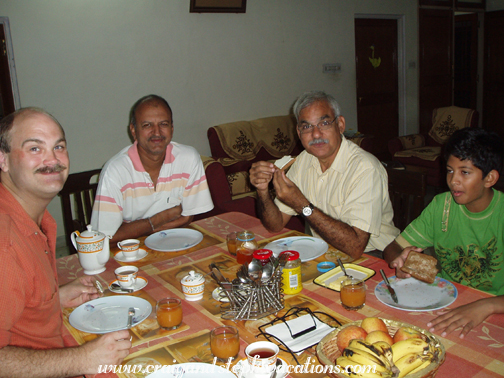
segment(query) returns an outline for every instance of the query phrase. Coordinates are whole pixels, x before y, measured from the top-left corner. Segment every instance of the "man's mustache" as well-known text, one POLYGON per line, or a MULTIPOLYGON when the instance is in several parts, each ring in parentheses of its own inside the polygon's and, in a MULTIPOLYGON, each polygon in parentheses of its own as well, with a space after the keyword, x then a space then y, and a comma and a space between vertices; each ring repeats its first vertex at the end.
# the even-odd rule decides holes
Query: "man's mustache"
POLYGON ((329 140, 327 139, 322 139, 318 138, 320 139, 314 139, 309 142, 309 146, 313 145, 314 144, 318 144, 323 143, 328 144, 329 142, 329 140))
POLYGON ((163 140, 163 141, 167 138, 164 136, 151 136, 148 140, 148 141, 152 141, 154 139, 159 140, 163 140))
POLYGON ((47 166, 40 168, 35 171, 35 173, 57 173, 65 170, 68 168, 64 165, 60 164, 57 164, 53 166, 47 166))

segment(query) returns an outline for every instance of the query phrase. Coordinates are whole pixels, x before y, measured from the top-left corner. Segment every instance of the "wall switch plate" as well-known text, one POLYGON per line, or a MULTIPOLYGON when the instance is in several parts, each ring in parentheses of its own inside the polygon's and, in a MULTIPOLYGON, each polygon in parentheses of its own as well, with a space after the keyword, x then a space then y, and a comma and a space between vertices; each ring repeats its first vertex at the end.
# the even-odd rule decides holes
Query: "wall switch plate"
POLYGON ((323 64, 323 73, 337 73, 341 71, 341 64, 339 63, 335 63, 333 64, 323 64))

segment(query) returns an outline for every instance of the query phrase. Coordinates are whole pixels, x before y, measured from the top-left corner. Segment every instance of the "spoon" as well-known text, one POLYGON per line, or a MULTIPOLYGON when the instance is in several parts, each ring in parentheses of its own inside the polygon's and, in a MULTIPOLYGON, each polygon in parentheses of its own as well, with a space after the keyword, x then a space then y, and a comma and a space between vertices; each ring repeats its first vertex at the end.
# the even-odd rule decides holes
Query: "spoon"
POLYGON ((250 278, 247 277, 242 270, 238 270, 236 274, 238 279, 241 283, 247 284, 251 283, 251 282, 250 278))
POLYGON ((350 278, 353 276, 348 275, 344 266, 340 258, 338 257, 337 259, 338 263, 342 270, 345 276, 350 278))
POLYGON ((135 289, 127 288, 122 288, 119 284, 115 283, 112 283, 111 286, 114 290, 116 290, 124 292, 132 293, 134 290, 135 289))
POLYGON ((253 259, 248 265, 248 275, 253 281, 257 283, 261 280, 263 269, 262 264, 257 260, 253 259))
POLYGON ((282 365, 282 360, 279 358, 278 357, 275 366, 275 368, 272 375, 271 374, 271 378, 276 378, 279 370, 282 365))
POLYGON ((269 282, 273 274, 274 270, 273 264, 270 262, 263 266, 262 271, 262 275, 261 280, 264 284, 265 283, 269 282))

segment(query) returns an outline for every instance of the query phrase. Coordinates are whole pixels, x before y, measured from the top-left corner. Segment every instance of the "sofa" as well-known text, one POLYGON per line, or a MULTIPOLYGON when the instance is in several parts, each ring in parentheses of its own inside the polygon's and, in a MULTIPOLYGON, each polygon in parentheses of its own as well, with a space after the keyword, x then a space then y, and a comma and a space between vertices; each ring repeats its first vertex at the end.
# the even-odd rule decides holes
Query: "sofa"
MULTIPOLYGON (((253 163, 257 161, 274 161, 286 155, 296 156, 304 150, 296 131, 296 121, 294 115, 283 115, 270 117, 249 121, 239 121, 210 127, 207 132, 212 157, 202 156, 208 184, 214 204, 214 209, 210 212, 198 216, 197 219, 232 211, 239 211, 257 217, 256 208, 256 192, 249 180, 249 171, 253 163)), ((300 217, 292 217, 286 227, 303 232, 305 231, 304 220, 300 217)), ((372 139, 357 136, 349 139, 368 151, 372 151, 372 139)))
POLYGON ((388 149, 394 160, 401 162, 404 165, 414 166, 420 168, 427 176, 427 184, 432 186, 440 188, 446 186, 446 172, 442 149, 444 145, 449 138, 456 130, 467 127, 477 127, 478 123, 478 112, 474 110, 452 106, 449 107, 437 108, 433 110, 432 122, 433 126, 427 135, 419 134, 413 134, 394 138, 388 142, 388 149))

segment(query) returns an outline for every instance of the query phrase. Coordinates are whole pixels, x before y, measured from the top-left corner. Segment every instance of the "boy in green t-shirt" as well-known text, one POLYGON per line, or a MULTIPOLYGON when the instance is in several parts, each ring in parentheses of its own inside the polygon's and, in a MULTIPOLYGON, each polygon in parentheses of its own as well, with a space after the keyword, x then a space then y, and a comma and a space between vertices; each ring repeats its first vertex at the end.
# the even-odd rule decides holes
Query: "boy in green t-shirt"
POLYGON ((395 268, 397 277, 404 278, 411 277, 400 269, 409 253, 418 253, 429 247, 434 247, 441 270, 439 275, 444 278, 491 293, 497 296, 478 300, 451 310, 440 310, 438 316, 427 324, 431 331, 441 331, 443 337, 458 328, 462 328, 460 334, 461 338, 492 314, 504 313, 504 194, 492 188, 498 180, 503 166, 503 156, 504 144, 497 135, 478 128, 465 128, 455 132, 448 141, 445 147, 445 159, 447 163, 447 182, 450 192, 437 195, 417 219, 412 222, 384 251, 384 258, 391 268, 395 268))

